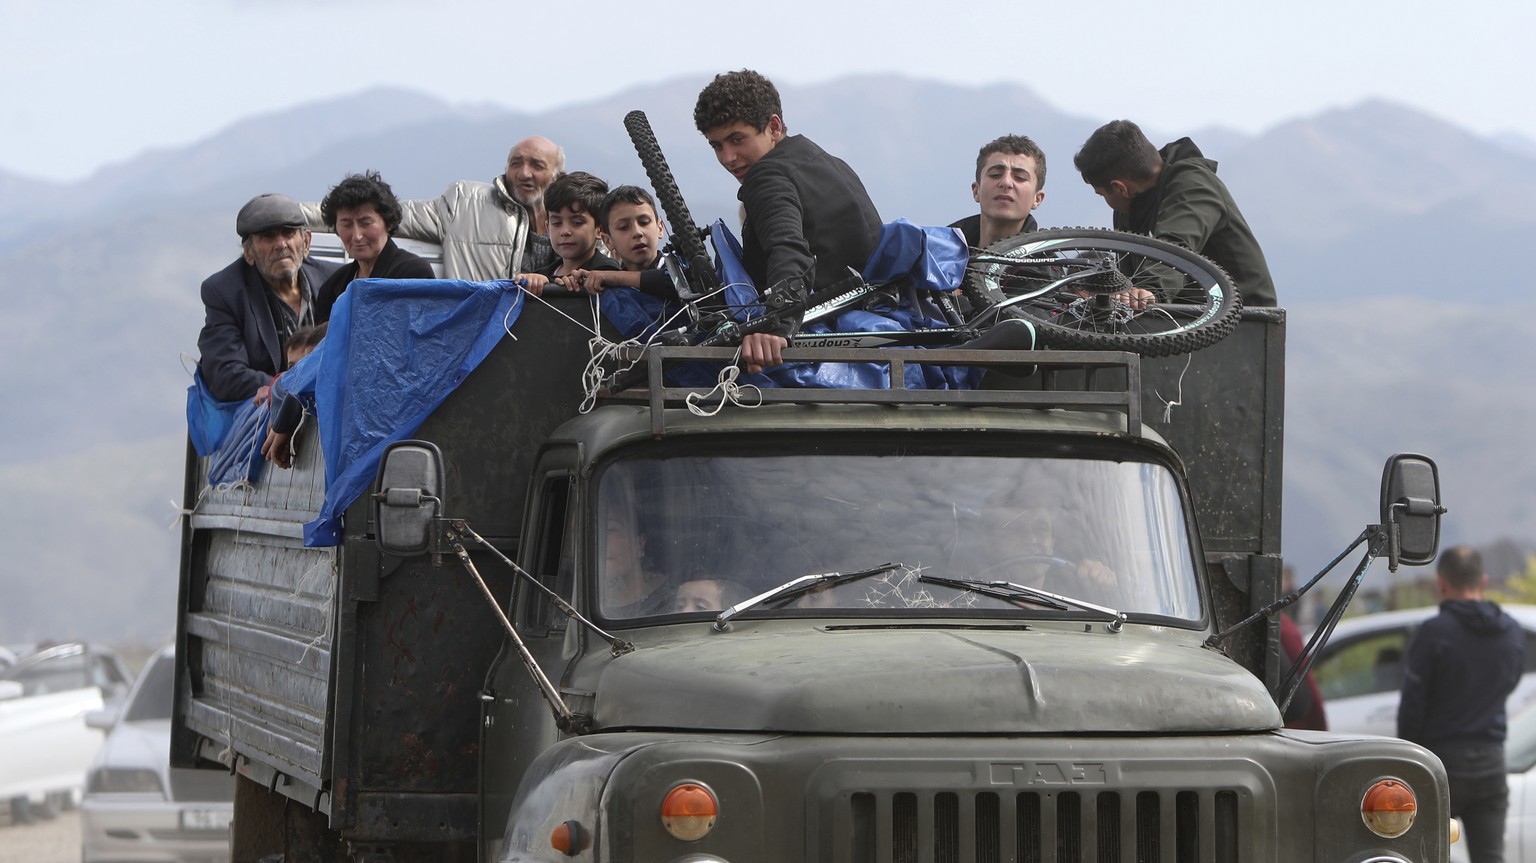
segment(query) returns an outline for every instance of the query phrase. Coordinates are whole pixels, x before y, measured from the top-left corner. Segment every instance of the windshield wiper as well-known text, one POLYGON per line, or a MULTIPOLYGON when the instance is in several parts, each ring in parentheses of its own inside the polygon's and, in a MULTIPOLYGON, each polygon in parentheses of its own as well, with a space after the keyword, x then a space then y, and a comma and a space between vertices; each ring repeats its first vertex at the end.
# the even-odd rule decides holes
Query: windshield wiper
POLYGON ((802 595, 822 586, 835 585, 858 580, 900 568, 904 564, 891 562, 861 571, 813 573, 800 576, 758 595, 745 600, 720 612, 713 625, 714 631, 727 631, 729 621, 741 613, 759 605, 802 595))
POLYGON ((1008 600, 1020 600, 1027 601, 1056 610, 1066 611, 1074 608, 1103 614, 1109 619, 1107 629, 1112 632, 1121 631, 1127 618, 1126 613, 1087 601, 1005 581, 980 581, 919 574, 919 581, 947 586, 1008 600))

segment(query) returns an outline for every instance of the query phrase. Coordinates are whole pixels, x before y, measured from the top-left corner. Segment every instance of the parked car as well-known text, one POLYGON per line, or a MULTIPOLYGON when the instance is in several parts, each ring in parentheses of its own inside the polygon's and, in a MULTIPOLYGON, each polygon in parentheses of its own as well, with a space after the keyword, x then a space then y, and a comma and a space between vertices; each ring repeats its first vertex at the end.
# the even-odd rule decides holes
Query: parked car
POLYGON ((123 697, 131 679, 119 657, 110 650, 82 643, 65 643, 37 649, 0 670, 0 801, 8 802, 13 823, 52 817, 62 809, 72 807, 80 795, 85 773, 102 742, 102 733, 85 725, 84 714, 123 697))
MULTIPOLYGON (((1314 666, 1314 674, 1324 699, 1329 729, 1333 731, 1395 736, 1397 711, 1407 646, 1420 624, 1437 613, 1436 606, 1372 614, 1341 620, 1314 666)), ((1523 679, 1506 702, 1510 717, 1536 702, 1536 605, 1503 605, 1527 632, 1526 670, 1523 679)))
POLYGON ((84 863, 103 861, 228 861, 228 830, 233 817, 234 777, 222 772, 170 768, 169 759, 175 664, 173 647, 167 645, 148 662, 119 711, 107 708, 88 716, 89 723, 111 729, 88 775, 81 811, 82 856, 84 863))
MULTIPOLYGON (((1536 863, 1536 707, 1511 717, 1506 742, 1506 764, 1509 793, 1505 829, 1504 863, 1536 863)), ((1450 863, 1468 863, 1467 845, 1464 833, 1461 840, 1451 846, 1450 863)))

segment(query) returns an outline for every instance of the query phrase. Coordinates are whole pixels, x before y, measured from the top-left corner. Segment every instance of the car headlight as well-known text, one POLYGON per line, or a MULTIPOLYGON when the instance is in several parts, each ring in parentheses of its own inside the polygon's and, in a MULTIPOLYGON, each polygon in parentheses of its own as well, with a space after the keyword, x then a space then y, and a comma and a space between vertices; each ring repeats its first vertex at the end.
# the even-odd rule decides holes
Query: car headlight
POLYGON ((91 772, 87 785, 89 793, 148 793, 163 794, 160 778, 154 770, 140 769, 99 768, 91 772))

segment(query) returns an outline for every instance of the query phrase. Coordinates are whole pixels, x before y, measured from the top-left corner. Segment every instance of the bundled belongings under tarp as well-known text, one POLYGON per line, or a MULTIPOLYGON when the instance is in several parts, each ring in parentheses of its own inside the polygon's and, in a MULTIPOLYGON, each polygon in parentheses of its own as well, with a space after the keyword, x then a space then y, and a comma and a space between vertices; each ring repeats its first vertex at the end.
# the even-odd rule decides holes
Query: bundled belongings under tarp
MULTIPOLYGON (((802 326, 801 333, 906 331, 947 325, 930 298, 934 292, 951 293, 961 285, 969 252, 962 234, 955 228, 919 226, 903 219, 885 225, 879 242, 860 275, 867 284, 895 286, 894 301, 871 308, 853 308, 802 326)), ((882 364, 796 362, 737 378, 737 384, 763 387, 888 388, 888 367, 882 364)), ((643 341, 665 327, 676 327, 681 310, 677 304, 663 301, 632 288, 609 288, 602 293, 600 307, 605 319, 626 338, 643 341)), ((739 321, 746 321, 763 314, 758 291, 742 264, 740 244, 723 222, 716 220, 710 231, 716 254, 716 274, 723 288, 723 303, 739 321)), ((972 368, 909 365, 906 371, 908 388, 941 389, 968 389, 976 387, 981 374, 972 368)), ((670 371, 674 383, 685 386, 710 386, 720 372, 720 364, 699 363, 682 365, 670 371)))

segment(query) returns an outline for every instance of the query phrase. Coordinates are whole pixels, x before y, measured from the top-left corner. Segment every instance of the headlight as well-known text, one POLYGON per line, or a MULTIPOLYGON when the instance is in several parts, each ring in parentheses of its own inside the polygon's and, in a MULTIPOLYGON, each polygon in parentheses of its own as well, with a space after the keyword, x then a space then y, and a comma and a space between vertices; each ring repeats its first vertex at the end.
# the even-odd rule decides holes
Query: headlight
POLYGON ((153 770, 133 769, 99 768, 91 773, 88 779, 88 792, 93 793, 147 793, 164 794, 158 774, 153 770))
POLYGON ((663 826, 675 838, 686 841, 694 841, 708 834, 715 824, 719 813, 719 805, 713 793, 705 786, 695 783, 684 783, 676 786, 668 793, 661 804, 660 815, 663 826))
POLYGON ((1396 779, 1388 778, 1376 781, 1366 792, 1361 803, 1361 815, 1366 826, 1376 835, 1386 838, 1396 838, 1406 833, 1413 823, 1417 812, 1416 798, 1411 788, 1405 783, 1396 779))

